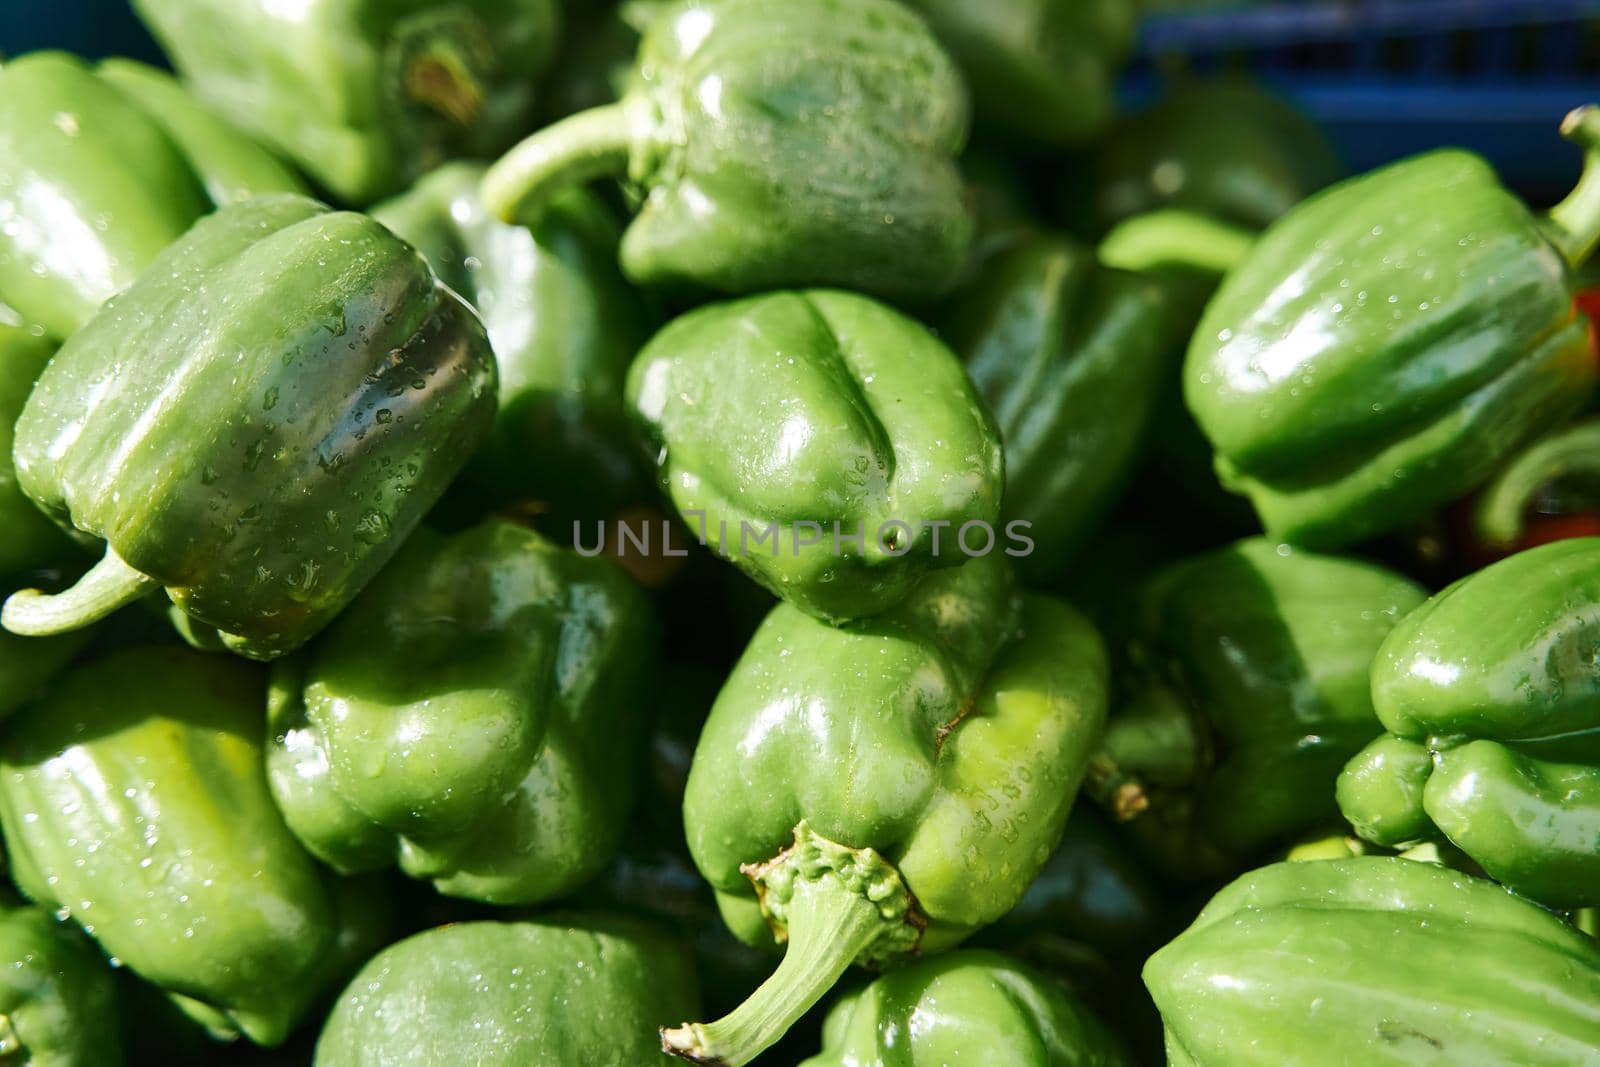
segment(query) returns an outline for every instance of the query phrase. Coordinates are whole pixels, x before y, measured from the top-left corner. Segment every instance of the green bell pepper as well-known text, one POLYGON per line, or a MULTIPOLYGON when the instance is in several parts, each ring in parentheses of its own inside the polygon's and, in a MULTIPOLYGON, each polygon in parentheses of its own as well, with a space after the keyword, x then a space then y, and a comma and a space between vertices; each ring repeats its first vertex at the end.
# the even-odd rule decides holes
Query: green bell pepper
POLYGON ((836 629, 785 603, 768 615, 719 694, 696 749, 683 808, 689 848, 734 933, 751 944, 788 944, 776 973, 736 1010, 718 1022, 689 1024, 663 1032, 667 1046, 686 1056, 739 1067, 772 1043, 855 962, 870 963, 947 949, 1014 907, 1057 843, 1103 721, 1108 679, 1104 647, 1089 622, 1059 600, 1018 593, 1005 559, 992 555, 927 576, 899 606, 876 618, 836 629))
POLYGON ((623 572, 604 560, 583 558, 510 521, 494 519, 449 538, 421 528, 371 586, 304 652, 275 666, 269 709, 268 780, 290 827, 312 853, 344 873, 397 865, 411 877, 430 880, 441 893, 495 903, 532 903, 567 893, 598 873, 616 851, 631 806, 645 729, 639 712, 648 691, 655 643, 649 605, 623 572))
POLYGON ((1112 1031, 1070 993, 1045 976, 996 952, 963 950, 909 964, 879 978, 861 990, 840 999, 830 1010, 824 1026, 824 1050, 803 1062, 802 1067, 888 1067, 893 1064, 938 1064, 985 1063, 1022 1067, 1129 1067, 1133 1063, 1112 1031))
POLYGON ((1251 540, 1166 568, 1143 585, 1130 608, 1123 693, 1097 757, 1092 793, 1113 811, 1162 870, 1187 879, 1226 876, 1270 846, 1338 817, 1331 789, 1340 769, 1378 729, 1368 688, 1368 671, 1380 645, 1404 614, 1423 602, 1426 592, 1407 579, 1378 566, 1251 540))
POLYGON ((58 922, 43 908, 0 904, 0 1061, 39 1067, 119 1067, 124 1058, 116 1022, 118 997, 113 973, 95 946, 72 925, 58 922))
POLYGON ((55 350, 55 345, 42 335, 42 330, 27 326, 11 309, 0 303, 0 532, 0 579, 12 579, 53 564, 71 562, 75 557, 71 543, 22 491, 11 458, 15 424, 38 377, 55 350))
POLYGON ((924 298, 951 284, 962 264, 973 228, 955 161, 967 134, 967 100, 960 74, 919 17, 893 0, 722 0, 680 5, 650 24, 639 50, 638 83, 620 102, 578 113, 534 134, 492 167, 483 182, 483 203, 505 220, 532 214, 560 188, 606 175, 625 176, 639 190, 642 208, 622 238, 621 267, 636 282, 689 284, 738 293, 793 286, 834 285, 886 296, 924 298))
POLYGON ((1569 537, 1600 535, 1600 418, 1589 418, 1558 430, 1538 440, 1510 460, 1477 494, 1471 509, 1472 548, 1504 555, 1526 548, 1569 537))
POLYGON ((1337 783, 1339 806, 1363 838, 1392 846, 1443 834, 1496 879, 1524 894, 1557 907, 1600 903, 1600 682, 1592 668, 1600 605, 1600 537, 1562 540, 1514 555, 1456 583, 1407 616, 1386 639, 1371 670, 1371 690, 1378 717, 1389 732, 1352 759, 1337 783))
POLYGON ((816 616, 838 620, 876 614, 900 601, 923 574, 985 552, 1022 551, 996 530, 1004 473, 1001 447, 990 416, 957 359, 920 324, 870 299, 838 290, 772 293, 704 307, 673 320, 638 354, 627 380, 627 397, 655 449, 663 485, 696 537, 777 595, 816 616))
POLYGON ((1443 1065, 1516 1063, 1522 1067, 1559 1067, 1592 1061, 1600 1041, 1600 946, 1553 915, 1491 883, 1432 864, 1391 857, 1366 857, 1320 862, 1285 862, 1251 872, 1219 892, 1190 928, 1149 960, 1143 975, 1161 1011, 1167 1034, 1168 1063, 1177 1067, 1280 1067, 1299 1064, 1443 1065))
POLYGON ((464 472, 464 478, 494 506, 534 501, 551 512, 550 533, 570 537, 571 522, 605 518, 625 504, 650 498, 653 488, 627 415, 622 389, 628 366, 655 326, 653 310, 622 278, 615 263, 620 230, 598 198, 578 188, 561 193, 528 227, 507 225, 487 214, 476 197, 482 166, 455 162, 422 179, 412 191, 372 209, 372 216, 423 253, 441 279, 477 307, 494 349, 499 372, 499 410, 488 440, 464 472))
POLYGON ((1101 266, 1093 251, 1062 236, 1032 235, 1015 240, 984 263, 973 282, 956 293, 935 321, 941 335, 966 362, 969 374, 994 415, 1005 451, 1004 519, 1026 524, 1027 536, 1044 549, 1018 559, 1018 568, 1033 581, 1047 580, 1062 573, 1115 501, 1137 462, 1153 410, 1177 367, 1163 317, 1170 313, 1157 286, 1138 275, 1101 266))
POLYGON ((485 156, 502 150, 531 124, 537 77, 555 48, 560 12, 555 0, 407 0, 401 3, 351 3, 340 0, 135 0, 134 7, 198 96, 234 122, 273 145, 339 198, 362 206, 399 191, 426 172, 456 156, 485 156))
POLYGON ((977 119, 985 126, 1045 147, 1060 148, 1081 145, 1098 136, 1116 112, 1115 79, 1133 47, 1137 10, 1132 0, 947 0, 911 0, 961 66, 971 90, 977 119))
POLYGON ((1513 449, 1583 407, 1597 376, 1586 320, 1574 313, 1571 269, 1586 259, 1600 234, 1600 108, 1585 107, 1569 115, 1562 132, 1586 151, 1585 173, 1571 195, 1541 220, 1504 188, 1481 157, 1449 148, 1413 157, 1341 184, 1302 203, 1274 224, 1227 278, 1209 305, 1189 349, 1183 380, 1187 403, 1217 451, 1218 472, 1229 487, 1250 498, 1270 535, 1312 547, 1341 547, 1394 529, 1482 482, 1513 449))
POLYGON ((303 197, 277 194, 232 205, 204 219, 160 256, 145 275, 73 336, 42 373, 16 425, 14 456, 21 489, 59 523, 106 541, 104 558, 71 589, 51 597, 32 590, 11 595, 0 621, 16 634, 49 634, 82 627, 161 585, 187 616, 217 629, 229 649, 267 659, 295 648, 328 622, 378 570, 448 484, 489 426, 495 401, 495 366, 488 342, 473 311, 438 282, 417 252, 366 216, 331 212, 303 197))
POLYGON ((78 668, 14 721, 0 753, 0 814, 13 876, 30 899, 75 919, 108 953, 174 997, 187 1013, 219 1032, 238 1031, 262 1045, 285 1039, 338 967, 341 913, 339 891, 294 840, 271 801, 263 769, 260 714, 264 691, 258 668, 231 657, 211 656, 178 647, 148 647, 117 651, 78 668))
POLYGON ((419 933, 382 951, 352 980, 327 1019, 316 1047, 315 1067, 544 1067, 632 1067, 671 1062, 661 1051, 656 1031, 660 1019, 695 1011, 698 1000, 690 958, 680 945, 649 926, 612 916, 572 914, 519 922, 479 921, 449 925, 419 933))
POLYGON ((1183 79, 1169 87, 1159 102, 1115 127, 1099 147, 1094 158, 1094 202, 1098 224, 1106 229, 1129 217, 1164 208, 1182 209, 1261 230, 1308 196, 1343 177, 1344 171, 1336 151, 1322 128, 1292 103, 1252 81, 1234 75, 1204 79, 1183 79))
POLYGON ((87 322, 108 298, 128 287, 158 254, 212 208, 257 194, 303 191, 297 178, 245 135, 204 110, 164 74, 129 61, 111 60, 94 70, 64 53, 40 52, 0 64, 0 236, 0 297, 59 341, 87 322))

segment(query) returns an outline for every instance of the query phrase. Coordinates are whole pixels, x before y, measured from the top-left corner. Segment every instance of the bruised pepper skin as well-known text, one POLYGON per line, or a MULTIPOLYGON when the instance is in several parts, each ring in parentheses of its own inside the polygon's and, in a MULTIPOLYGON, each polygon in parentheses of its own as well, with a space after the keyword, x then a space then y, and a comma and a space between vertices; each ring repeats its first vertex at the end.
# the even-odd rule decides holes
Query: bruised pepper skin
POLYGON ((0 65, 0 236, 0 298, 60 342, 89 320, 107 299, 131 285, 156 256, 210 210, 257 194, 306 192, 298 177, 243 133, 201 107, 166 74, 128 60, 108 60, 96 69, 63 52, 36 52, 0 65))
POLYGON ((495 405, 495 366, 487 338, 473 311, 438 281, 419 254, 369 217, 328 209, 304 197, 277 194, 230 206, 203 220, 63 346, 40 377, 17 423, 13 453, 22 490, 60 525, 106 543, 102 560, 72 588, 51 597, 30 589, 11 595, 0 619, 11 632, 33 635, 75 630, 160 586, 195 627, 214 627, 226 648, 264 660, 290 652, 332 619, 380 568, 447 486, 488 429, 495 405))
POLYGON ((1561 1067, 1592 1062, 1600 1040, 1600 951, 1595 942, 1556 916, 1488 881, 1402 857, 1361 857, 1319 862, 1284 862, 1245 874, 1215 896, 1190 928, 1148 960, 1143 977, 1164 1019, 1169 1064, 1179 1067, 1311 1067, 1356 1063, 1387 1067, 1517 1064, 1521 1067, 1561 1067))
POLYGON ((1370 673, 1374 705, 1386 733, 1350 761, 1338 782, 1339 806, 1361 836, 1386 846, 1445 836, 1491 875, 1522 894, 1553 906, 1574 907, 1600 903, 1600 678, 1594 668, 1600 652, 1600 537, 1562 540, 1516 554, 1454 584, 1406 616, 1384 643, 1370 673))
POLYGON ((1013 908, 1056 845, 1104 718, 1108 671, 1103 646, 1090 624, 1061 601, 1018 592, 1004 557, 992 555, 926 577, 903 603, 880 617, 834 628, 788 605, 777 606, 761 626, 718 697, 696 749, 683 808, 690 851, 736 935, 753 943, 787 943, 775 975, 724 1020, 664 1030, 665 1046, 685 1057, 739 1066, 771 1044, 855 962, 870 963, 945 950, 1013 908))
POLYGON ((638 284, 704 287, 734 293, 800 286, 837 286, 893 298, 925 299, 954 283, 972 235, 972 220, 955 160, 967 140, 968 100, 960 73, 918 14, 891 0, 723 0, 677 5, 650 22, 639 50, 636 81, 621 101, 578 113, 533 134, 490 168, 482 186, 485 206, 505 221, 531 215, 558 190, 599 177, 626 177, 639 193, 640 210, 624 235, 620 255, 624 273, 638 284))
POLYGON ((1586 260, 1600 234, 1600 109, 1590 106, 1569 114, 1562 132, 1586 151, 1585 172, 1571 195, 1542 218, 1504 188, 1481 157, 1449 148, 1415 156, 1337 185, 1305 201, 1273 224, 1224 280, 1191 340, 1184 372, 1186 402, 1217 452, 1217 471, 1226 486, 1249 497, 1270 536, 1314 548, 1335 549, 1393 530, 1481 483, 1518 446, 1583 408, 1597 380, 1586 320, 1574 312, 1572 271, 1586 260))

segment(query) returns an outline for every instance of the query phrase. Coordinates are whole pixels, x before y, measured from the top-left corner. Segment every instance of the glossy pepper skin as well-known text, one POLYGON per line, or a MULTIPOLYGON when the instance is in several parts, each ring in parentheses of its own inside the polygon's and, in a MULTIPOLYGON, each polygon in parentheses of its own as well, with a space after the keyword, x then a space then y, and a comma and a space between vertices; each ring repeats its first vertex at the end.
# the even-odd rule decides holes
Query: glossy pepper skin
POLYGON ((178 88, 169 76, 127 60, 109 60, 97 70, 64 53, 38 52, 0 64, 0 220, 0 298, 60 341, 87 322, 107 299, 129 286, 154 258, 213 207, 258 194, 304 191, 297 177, 244 134, 207 112, 178 88))
POLYGON ((1248 79, 1227 76, 1205 79, 1184 79, 1171 86, 1157 104, 1117 125, 1096 150, 1094 203, 1098 224, 1106 229, 1129 217, 1160 209, 1182 209, 1255 229, 1266 227, 1302 200, 1345 175, 1337 153, 1322 128, 1290 102, 1248 79))
POLYGON ((653 309, 622 277, 615 263, 620 230, 600 199, 581 189, 566 190, 525 226, 502 223, 487 213, 476 196, 483 166, 458 161, 427 175, 410 191, 373 209, 371 215, 424 254, 442 280, 478 309, 494 349, 499 373, 499 408, 491 434, 463 476, 492 505, 534 504, 549 511, 551 532, 567 536, 572 521, 604 518, 627 503, 650 498, 653 487, 627 415, 622 389, 629 364, 656 324, 653 309))
POLYGON ((975 113, 981 124, 1041 146, 1059 148, 1083 145, 1101 132, 1116 112, 1114 82, 1130 52, 1135 35, 1136 5, 1128 0, 992 0, 977 4, 956 0, 910 0, 959 63, 972 92, 975 113))
POLYGON ((17 423, 13 455, 21 488, 58 523, 106 541, 105 556, 75 587, 50 598, 33 591, 14 594, 0 617, 12 632, 35 634, 73 630, 160 585, 193 622, 217 629, 225 646, 253 658, 272 658, 293 649, 327 623, 379 569, 453 477, 487 429, 495 404, 495 367, 487 339, 473 311, 441 284, 413 249, 366 216, 332 212, 303 197, 280 194, 230 206, 201 221, 63 347, 39 379, 17 423))
POLYGON ((557 0, 406 0, 396 3, 314 0, 289 6, 269 0, 139 0, 133 5, 197 96, 234 122, 280 150, 341 200, 360 206, 395 193, 446 160, 460 156, 481 157, 502 150, 531 123, 537 77, 554 50, 560 21, 557 0))
POLYGON ((113 972, 95 946, 73 925, 56 921, 44 908, 18 905, 0 905, 0 1030, 0 1056, 35 1067, 119 1067, 124 1058, 116 1022, 118 998, 113 972))
POLYGON ((1600 682, 1593 669, 1600 590, 1600 538, 1576 538, 1521 552, 1457 582, 1406 616, 1386 639, 1371 670, 1371 689, 1377 715, 1388 732, 1352 759, 1337 783, 1340 807, 1362 837, 1392 846, 1443 834, 1493 877, 1527 896, 1564 908, 1600 902, 1600 682))
POLYGON ((1590 1062, 1600 1041, 1600 954, 1595 942, 1551 914, 1491 883, 1433 864, 1393 857, 1363 857, 1321 862, 1284 862, 1248 873, 1218 893, 1190 928, 1149 960, 1143 975, 1164 1017, 1169 1064, 1193 1067, 1305 1067, 1324 1064, 1418 1065, 1483 1063, 1551 1067, 1590 1062))
POLYGON ((38 904, 70 914, 111 955, 177 999, 184 1011, 217 1031, 241 1032, 258 1044, 277 1044, 291 1031, 332 974, 341 940, 339 891, 288 831, 268 794, 263 769, 260 714, 264 693, 259 668, 234 658, 169 647, 123 649, 79 667, 13 722, 0 758, 0 812, 12 873, 21 889, 38 904))
POLYGON ((1336 818, 1332 786, 1344 763, 1372 737, 1377 727, 1367 676, 1378 648, 1403 615, 1423 602, 1426 593, 1411 581, 1378 566, 1250 539, 1166 569, 1147 581, 1134 600, 1128 631, 1123 693, 1101 747, 1093 792, 1121 819, 1159 868, 1177 876, 1201 879, 1226 875, 1266 848, 1336 818))
POLYGON ((663 1033, 670 1049, 737 1067, 772 1042, 854 962, 869 963, 946 949, 1014 907, 1058 840, 1103 720, 1108 680, 1104 646, 1088 622, 1060 601, 1017 592, 1005 558, 993 554, 926 577, 905 601, 880 617, 836 629, 782 604, 764 621, 717 698, 697 746, 685 797, 685 830, 696 865, 716 890, 724 917, 737 935, 752 943, 788 942, 776 973, 733 1013, 716 1023, 686 1025, 663 1033))
MULTIPOLYGON (((627 398, 656 451, 660 480, 692 532, 771 591, 817 617, 840 620, 875 614, 894 605, 931 569, 957 566, 969 558, 958 540, 966 523, 988 524, 997 553, 1012 547, 996 526, 1004 477, 1002 452, 991 418, 955 356, 920 324, 868 298, 840 291, 813 290, 770 294, 703 307, 671 322, 640 352, 629 373, 627 398)), ((980 531, 966 533, 974 552, 984 547, 980 531)))
POLYGON ((1036 549, 1016 562, 1020 571, 1036 582, 1060 575, 1115 501, 1139 457, 1150 418, 1176 362, 1166 334, 1167 305, 1155 284, 1136 274, 1101 266, 1093 250, 1064 237, 1041 234, 1019 238, 987 260, 972 283, 958 291, 936 321, 940 335, 965 360, 970 376, 994 416, 1003 443, 1005 463, 1004 521, 1024 523, 1036 549))
POLYGON ((269 712, 269 780, 290 827, 311 852, 344 873, 395 865, 446 894, 501 904, 537 902, 569 892, 596 874, 615 853, 633 798, 655 640, 649 604, 619 567, 560 548, 510 520, 493 519, 449 538, 421 528, 380 576, 313 645, 275 670, 269 712))
POLYGON ((621 242, 621 268, 636 283, 694 285, 733 293, 829 284, 884 296, 923 299, 950 285, 963 262, 972 228, 955 159, 966 139, 968 106, 961 75, 918 15, 892 0, 724 0, 680 5, 651 22, 638 52, 638 82, 620 102, 581 112, 534 134, 491 168, 482 189, 485 205, 505 220, 532 211, 562 187, 603 176, 627 176, 643 203, 621 242))
POLYGON ((1183 379, 1187 404, 1216 449, 1218 473, 1228 487, 1250 498, 1269 535, 1311 547, 1338 548, 1392 530, 1478 484, 1518 445, 1582 408, 1597 377, 1586 321, 1573 312, 1570 271, 1587 257, 1600 230, 1600 109, 1584 108, 1570 114, 1562 131, 1586 150, 1585 174, 1571 196, 1542 220, 1505 189, 1481 157, 1449 148, 1413 157, 1336 186, 1304 202, 1268 229, 1211 300, 1190 345, 1183 379))
POLYGON ((1112 1031, 1075 997, 1046 976, 1000 954, 981 950, 963 950, 911 963, 882 976, 863 989, 840 999, 830 1010, 824 1026, 823 1051, 803 1062, 802 1067, 886 1067, 906 1063, 957 1064, 963 1062, 1005 1064, 1015 1067, 1130 1067, 1132 1063, 1112 1031))
POLYGON ((431 929, 384 949, 355 977, 336 1003, 316 1044, 315 1067, 413 1067, 469 1063, 483 1067, 637 1067, 674 1062, 661 1052, 656 1027, 660 1019, 696 1010, 698 999, 690 956, 679 944, 647 924, 614 916, 572 913, 519 922, 470 921, 431 929))

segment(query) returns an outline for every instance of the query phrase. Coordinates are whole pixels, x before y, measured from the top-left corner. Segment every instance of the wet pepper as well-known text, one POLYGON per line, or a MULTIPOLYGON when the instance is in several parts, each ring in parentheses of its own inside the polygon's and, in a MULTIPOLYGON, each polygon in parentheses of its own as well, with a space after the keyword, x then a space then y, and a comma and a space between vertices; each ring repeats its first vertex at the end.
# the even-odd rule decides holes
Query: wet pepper
POLYGON ((13 453, 22 490, 59 524, 105 542, 104 558, 72 588, 51 597, 33 590, 12 594, 0 619, 14 633, 46 634, 78 628, 161 586, 196 626, 213 627, 227 647, 256 659, 282 655, 323 627, 378 570, 449 483, 488 428, 495 404, 495 367, 487 339, 473 311, 440 283, 416 251, 366 216, 333 212, 306 198, 279 194, 230 206, 203 220, 63 347, 41 376, 18 420, 13 453))
POLYGON ((958 1064, 963 1062, 1005 1064, 1014 1067, 1124 1067, 1132 1062, 1111 1030, 1075 997, 1050 978, 995 952, 963 950, 899 967, 858 992, 842 998, 830 1010, 824 1026, 823 1050, 800 1067, 886 1067, 900 1063, 958 1064))
POLYGON ((655 1027, 660 1019, 696 1010, 698 999, 690 954, 659 930, 636 921, 597 914, 565 914, 521 922, 478 921, 449 925, 420 933, 379 952, 351 982, 330 1014, 316 1046, 315 1067, 393 1067, 471 1063, 480 1067, 637 1067, 674 1062, 661 1052, 655 1027))
POLYGON ((617 509, 652 495, 651 477, 627 417, 622 389, 628 366, 656 324, 652 307, 621 276, 615 262, 620 229, 598 198, 579 188, 561 193, 525 226, 502 223, 486 212, 476 194, 484 168, 470 163, 451 163, 424 178, 412 190, 373 209, 371 215, 422 252, 443 281, 471 302, 483 318, 499 369, 499 408, 491 434, 463 476, 490 505, 534 506, 550 515, 551 532, 566 536, 572 521, 606 518, 617 509))
POLYGON ((431 880, 440 893, 496 903, 531 903, 568 893, 595 875, 614 855, 629 811, 644 737, 644 707, 654 658, 654 634, 649 603, 618 567, 555 546, 521 525, 497 519, 448 538, 420 529, 368 590, 308 649, 275 667, 269 714, 271 788, 291 828, 312 853, 345 873, 397 865, 411 877, 431 880))
POLYGON ((1372 737, 1377 724, 1367 684, 1372 658, 1400 618, 1423 601, 1426 593, 1409 580, 1375 565, 1305 552, 1254 538, 1166 569, 1146 582, 1134 602, 1128 632, 1124 691, 1097 758, 1093 790, 1162 869, 1176 876, 1201 879, 1229 874, 1268 846, 1337 818, 1331 787, 1345 761, 1372 737))
POLYGON ((1362 836, 1379 844, 1398 845, 1443 835, 1504 884, 1545 903, 1565 907, 1600 903, 1600 687, 1592 663, 1600 639, 1600 537, 1562 540, 1512 556, 1452 585, 1406 616, 1385 641, 1370 673, 1374 705, 1387 733, 1350 761, 1337 783, 1340 808, 1362 836))
POLYGON ((1021 550, 997 525, 1004 474, 1002 453, 990 416, 955 356, 919 323, 871 299, 837 290, 775 293, 703 307, 671 322, 640 352, 629 373, 627 396, 655 451, 661 481, 693 533, 771 591, 817 617, 841 621, 890 609, 927 571, 961 565, 971 552, 1021 550))
POLYGON ((296 176, 247 136, 198 105, 166 74, 127 60, 110 60, 95 69, 64 53, 39 52, 0 65, 0 298, 59 341, 87 322, 107 299, 129 286, 156 256, 212 208, 264 193, 305 191, 296 176))
POLYGON ((1017 237, 985 260, 972 283, 962 288, 936 320, 941 336, 961 355, 973 380, 994 415, 1005 451, 1004 520, 1023 523, 1036 550, 1018 559, 1018 568, 1037 581, 1061 573, 1116 499, 1135 466, 1152 413, 1176 363, 1164 318, 1172 313, 1156 284, 1134 273, 1102 267, 1093 250, 1063 237, 1039 234, 1017 237))
POLYGON ((844 627, 828 626, 784 604, 766 618, 719 695, 696 748, 685 799, 685 829, 696 864, 715 889, 729 928, 750 943, 787 943, 778 971, 735 1011, 717 1022, 688 1024, 663 1032, 667 1046, 688 1058, 743 1065, 778 1037, 855 962, 874 963, 948 948, 1013 908, 1056 844, 1103 721, 1107 681, 1106 653, 1092 627, 1072 609, 1050 598, 1018 593, 1004 557, 993 555, 926 577, 905 601, 881 617, 844 627))
POLYGON ((1556 916, 1489 883, 1434 864, 1395 857, 1364 857, 1320 862, 1285 862, 1251 872, 1218 893, 1190 928, 1149 960, 1143 974, 1165 1023, 1168 1063, 1180 1067, 1282 1067, 1286 1064, 1360 1063, 1398 1067, 1475 1063, 1553 1067, 1590 1062, 1600 1044, 1600 947, 1556 916))
POLYGON ((0 1054, 31 1067, 118 1067, 124 1060, 116 1022, 118 1001, 114 976, 104 957, 73 924, 58 922, 43 908, 9 904, 0 906, 0 959, 8 964, 0 972, 0 1054))
POLYGON ((1572 271, 1588 257, 1600 232, 1600 108, 1586 107, 1569 114, 1562 132, 1586 151, 1585 173, 1570 196, 1541 219, 1508 192, 1481 157, 1449 148, 1410 158, 1331 188, 1298 206, 1269 228, 1212 299, 1189 348, 1183 381, 1188 405, 1217 452, 1217 470, 1227 486, 1249 497, 1270 535, 1314 547, 1340 547, 1392 530, 1482 482, 1511 450, 1583 407, 1597 379, 1587 320, 1574 313, 1572 271))
POLYGON ((285 4, 268 0, 137 0, 134 6, 198 97, 242 127, 278 148, 341 200, 362 206, 399 191, 426 172, 457 156, 480 157, 502 150, 531 123, 538 75, 555 48, 559 24, 557 0, 408 0, 402 3, 358 3, 330 0, 285 4))
POLYGON ((955 158, 967 139, 967 98, 959 72, 918 15, 892 0, 723 0, 679 5, 651 22, 639 50, 637 83, 619 102, 579 113, 534 134, 491 168, 482 187, 485 205, 505 220, 533 211, 562 187, 604 176, 625 176, 640 193, 641 209, 622 239, 623 272, 640 284, 687 283, 732 292, 831 284, 881 295, 922 299, 949 285, 962 265, 972 227, 955 158))
POLYGON ((373 946, 348 936, 354 890, 334 882, 294 840, 269 797, 262 768, 260 712, 264 692, 259 668, 237 659, 163 647, 124 649, 79 667, 15 721, 0 759, 0 812, 13 876, 30 899, 73 918, 107 950, 142 978, 170 993, 186 1013, 221 1035, 238 1033, 268 1046, 282 1041, 346 965, 373 946))
POLYGON ((1059 148, 1084 144, 1101 132, 1115 114, 1115 80, 1135 38, 1137 10, 1132 0, 987 0, 981 4, 960 0, 911 0, 960 64, 970 86, 978 119, 985 125, 1039 145, 1059 148))

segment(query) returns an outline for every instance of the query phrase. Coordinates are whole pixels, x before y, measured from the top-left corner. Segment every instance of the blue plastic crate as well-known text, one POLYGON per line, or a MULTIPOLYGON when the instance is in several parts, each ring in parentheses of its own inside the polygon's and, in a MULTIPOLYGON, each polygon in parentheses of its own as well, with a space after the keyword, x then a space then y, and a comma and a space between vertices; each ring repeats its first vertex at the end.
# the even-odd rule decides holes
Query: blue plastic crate
POLYGON ((1568 108, 1600 98, 1600 0, 1325 0, 1212 8, 1152 15, 1141 26, 1139 59, 1129 80, 1130 103, 1146 100, 1158 90, 1160 71, 1177 63, 1201 71, 1223 68, 1249 69, 1297 101, 1328 125, 1353 169, 1364 169, 1416 151, 1449 143, 1483 152, 1510 182, 1539 200, 1559 196, 1578 173, 1578 153, 1561 142, 1555 129, 1568 108))

